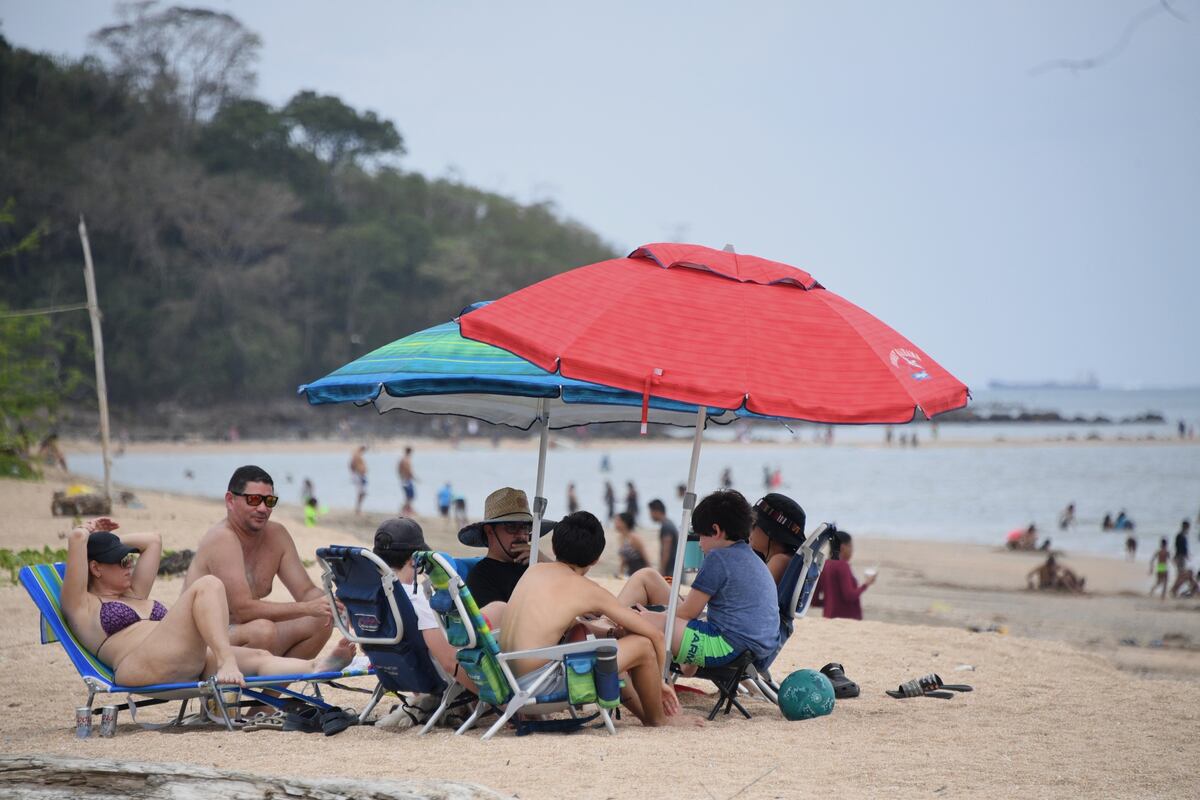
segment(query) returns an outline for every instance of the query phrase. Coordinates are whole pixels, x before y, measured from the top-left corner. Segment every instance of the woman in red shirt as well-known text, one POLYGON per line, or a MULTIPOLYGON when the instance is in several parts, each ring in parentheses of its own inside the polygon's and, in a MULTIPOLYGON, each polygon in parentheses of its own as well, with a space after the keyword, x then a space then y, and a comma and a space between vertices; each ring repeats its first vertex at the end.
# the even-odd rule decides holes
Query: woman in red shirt
POLYGON ((831 541, 831 557, 826 562, 818 580, 814 605, 822 604, 825 618, 841 618, 862 619, 860 596, 875 580, 875 574, 869 574, 860 585, 850 569, 849 562, 853 553, 852 537, 847 532, 838 530, 831 541))

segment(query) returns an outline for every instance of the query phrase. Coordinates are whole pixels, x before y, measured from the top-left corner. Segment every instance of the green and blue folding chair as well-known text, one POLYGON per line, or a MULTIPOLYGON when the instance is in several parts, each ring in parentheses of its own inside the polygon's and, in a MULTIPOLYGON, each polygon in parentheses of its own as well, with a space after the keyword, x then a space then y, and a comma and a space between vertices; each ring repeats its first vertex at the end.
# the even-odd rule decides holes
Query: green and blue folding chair
POLYGON ((318 685, 352 677, 371 675, 372 670, 352 669, 315 673, 246 677, 247 688, 217 684, 216 678, 139 686, 125 686, 116 682, 112 669, 81 644, 69 628, 61 608, 61 594, 65 563, 24 566, 19 573, 19 581, 29 594, 41 614, 40 624, 42 644, 60 642, 88 690, 86 705, 93 715, 99 711, 92 708, 97 694, 126 694, 127 702, 117 706, 118 710, 128 710, 135 723, 139 708, 180 700, 180 707, 173 721, 163 724, 138 723, 147 728, 160 728, 209 720, 206 714, 185 715, 191 699, 211 700, 226 728, 235 728, 229 709, 237 706, 224 698, 227 693, 236 692, 281 710, 288 704, 285 699, 260 691, 268 688, 282 695, 325 710, 333 708, 322 700, 318 685), (311 683, 314 694, 306 694, 287 688, 292 683, 311 683))
POLYGON ((488 623, 448 557, 436 552, 423 551, 413 555, 417 569, 429 578, 430 603, 449 642, 457 648, 457 659, 479 690, 479 700, 472 714, 455 733, 459 735, 472 728, 483 712, 490 706, 500 717, 483 735, 482 740, 490 739, 518 713, 539 714, 568 711, 569 719, 518 722, 518 734, 537 731, 564 731, 578 729, 600 716, 610 734, 616 734, 610 711, 620 705, 620 680, 617 672, 615 639, 594 639, 522 651, 502 652, 488 623), (520 677, 513 673, 509 663, 517 659, 547 659, 548 663, 520 677), (598 714, 583 716, 579 713, 584 705, 598 705, 598 714))

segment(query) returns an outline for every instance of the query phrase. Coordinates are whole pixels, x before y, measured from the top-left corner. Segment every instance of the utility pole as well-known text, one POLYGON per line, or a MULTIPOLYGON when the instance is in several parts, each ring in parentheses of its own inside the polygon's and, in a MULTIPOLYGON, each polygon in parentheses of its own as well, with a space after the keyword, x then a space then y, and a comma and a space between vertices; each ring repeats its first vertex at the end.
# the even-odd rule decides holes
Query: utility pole
POLYGON ((98 305, 92 257, 84 218, 81 213, 79 227, 85 263, 84 271, 87 296, 87 306, 91 322, 100 422, 101 443, 104 472, 104 494, 111 504, 112 498, 109 420, 101 322, 101 315, 98 305))

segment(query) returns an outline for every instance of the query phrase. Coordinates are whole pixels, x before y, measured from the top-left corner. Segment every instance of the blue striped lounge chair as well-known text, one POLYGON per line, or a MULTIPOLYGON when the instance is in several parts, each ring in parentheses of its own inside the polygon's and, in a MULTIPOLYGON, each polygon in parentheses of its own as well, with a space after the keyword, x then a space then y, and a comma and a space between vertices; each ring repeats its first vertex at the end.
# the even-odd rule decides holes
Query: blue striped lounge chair
MULTIPOLYGON (((136 686, 125 686, 117 683, 110 667, 82 645, 67 625, 60 603, 65 563, 22 566, 18 578, 40 612, 41 644, 57 642, 63 647, 87 689, 86 707, 94 714, 100 711, 92 707, 98 694, 126 694, 126 703, 117 706, 119 710, 127 710, 136 723, 138 708, 177 701, 181 704, 173 721, 163 724, 138 723, 147 728, 160 728, 209 721, 206 713, 187 716, 187 706, 192 699, 211 700, 223 725, 230 730, 234 729, 234 717, 229 710, 237 705, 227 700, 226 695, 239 692, 237 687, 222 687, 214 679, 136 686)), ((319 685, 347 678, 371 675, 371 670, 347 668, 341 671, 288 675, 246 677, 247 688, 240 690, 240 694, 281 710, 287 703, 285 699, 261 691, 269 688, 285 697, 327 710, 333 708, 321 698, 319 685), (292 683, 310 683, 312 695, 287 688, 292 683)))

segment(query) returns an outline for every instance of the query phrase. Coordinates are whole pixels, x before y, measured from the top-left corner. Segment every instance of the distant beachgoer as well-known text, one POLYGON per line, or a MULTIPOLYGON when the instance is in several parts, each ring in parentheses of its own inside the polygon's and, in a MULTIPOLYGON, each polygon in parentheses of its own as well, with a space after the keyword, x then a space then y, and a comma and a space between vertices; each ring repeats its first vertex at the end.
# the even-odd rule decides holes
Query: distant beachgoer
POLYGON ((1027 586, 1031 589, 1065 591, 1076 593, 1084 592, 1085 579, 1081 579, 1071 570, 1061 566, 1057 563, 1055 556, 1051 554, 1043 564, 1036 567, 1027 574, 1027 586), (1037 580, 1036 588, 1034 584, 1035 576, 1037 580))
POLYGON ((1168 587, 1168 566, 1170 558, 1167 540, 1164 536, 1160 541, 1160 545, 1150 561, 1151 574, 1155 576, 1155 582, 1149 592, 1150 597, 1161 587, 1161 599, 1165 600, 1168 587))
POLYGON ((665 505, 661 499, 652 499, 648 505, 649 514, 652 520, 660 525, 659 536, 659 572, 664 576, 673 575, 679 537, 678 528, 666 515, 665 505))
POLYGON ((769 492, 772 487, 772 473, 769 465, 764 464, 762 469, 763 485, 764 492, 769 492))
POLYGON ((245 675, 309 673, 343 669, 353 657, 355 646, 345 639, 325 658, 282 658, 262 649, 232 646, 229 633, 229 614, 224 587, 219 579, 209 574, 187 585, 170 611, 161 602, 149 600, 162 555, 161 535, 154 533, 128 535, 123 540, 111 532, 120 526, 108 517, 100 517, 76 527, 69 536, 66 571, 62 587, 61 606, 72 631, 81 643, 112 668, 117 682, 132 686, 206 679, 215 675, 218 683, 245 686, 245 675))
POLYGON ((579 511, 579 502, 577 496, 575 484, 572 482, 568 484, 567 491, 567 505, 569 514, 573 514, 579 511))
POLYGON ((1175 538, 1175 545, 1174 564, 1177 572, 1176 579, 1170 590, 1172 597, 1177 595, 1180 588, 1188 584, 1191 579, 1191 571, 1188 566, 1189 556, 1189 549, 1188 535, 1190 527, 1189 519, 1184 519, 1175 538))
POLYGON ((632 481, 627 481, 627 489, 625 497, 625 511, 630 514, 636 524, 640 509, 638 495, 637 491, 632 481))
POLYGON ((451 482, 447 480, 437 494, 437 501, 439 513, 443 519, 448 519, 453 501, 453 490, 451 482))
POLYGON ((615 517, 615 510, 616 498, 614 488, 611 481, 605 481, 604 500, 607 511, 607 519, 610 521, 615 517))
POLYGON ((465 496, 461 495, 455 495, 452 502, 453 518, 453 524, 459 526, 460 528, 468 523, 468 516, 465 496))
POLYGON ((770 483, 770 488, 773 490, 783 487, 783 481, 781 467, 776 466, 771 474, 770 483))
POLYGON ((1032 523, 1023 529, 1018 528, 1011 531, 1006 535, 1006 548, 1012 550, 1033 550, 1037 549, 1037 532, 1036 525, 1032 523))
POLYGON ((304 523, 306 527, 315 527, 319 515, 318 508, 318 500, 314 497, 310 497, 305 501, 303 510, 304 516, 304 523))
POLYGON ((413 514, 413 501, 415 497, 415 483, 416 479, 412 461, 413 447, 406 446, 403 457, 399 461, 397 467, 398 474, 405 500, 401 510, 403 517, 413 514))
POLYGON ((723 470, 721 474, 720 480, 722 488, 727 490, 733 487, 732 473, 731 468, 727 466, 723 470))
POLYGON ((1127 560, 1133 560, 1136 558, 1137 540, 1135 536, 1131 533, 1126 537, 1125 546, 1127 560))
POLYGON ((352 480, 357 490, 355 506, 355 515, 361 514, 362 504, 366 497, 367 477, 367 466, 363 455, 367 449, 367 445, 360 445, 353 453, 349 466, 352 480))
POLYGON ((302 483, 301 490, 301 498, 303 502, 307 503, 308 500, 314 496, 315 492, 314 485, 311 479, 307 477, 305 477, 302 483))
POLYGON ((831 541, 831 557, 825 564, 818 581, 815 592, 821 604, 825 618, 839 618, 862 619, 861 594, 876 581, 876 574, 868 574, 861 584, 855 578, 849 564, 853 551, 852 536, 844 531, 837 531, 831 541))
POLYGON ((889 425, 885 429, 885 445, 890 447, 893 443, 894 437, 894 432, 893 427, 889 425))
POLYGON ((42 440, 37 454, 37 458, 44 463, 53 466, 66 470, 68 469, 66 459, 58 445, 58 436, 54 433, 50 433, 42 440))
POLYGON ((1101 528, 1103 531, 1114 530, 1114 525, 1111 513, 1106 512, 1101 523, 1101 528))
POLYGON ((630 577, 636 572, 647 567, 650 563, 643 539, 636 533, 634 518, 627 512, 621 512, 614 518, 614 524, 621 542, 618 552, 621 566, 620 571, 620 577, 630 577))
POLYGON ((1059 524, 1060 530, 1067 530, 1075 525, 1075 504, 1071 501, 1059 515, 1059 524))
POLYGON ((606 453, 602 455, 600 463, 600 471, 603 473, 611 472, 611 460, 609 455, 606 453))
POLYGON ((1115 530, 1135 530, 1135 523, 1127 515, 1123 508, 1118 514, 1114 523, 1115 530))

